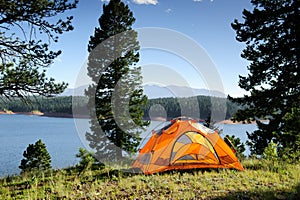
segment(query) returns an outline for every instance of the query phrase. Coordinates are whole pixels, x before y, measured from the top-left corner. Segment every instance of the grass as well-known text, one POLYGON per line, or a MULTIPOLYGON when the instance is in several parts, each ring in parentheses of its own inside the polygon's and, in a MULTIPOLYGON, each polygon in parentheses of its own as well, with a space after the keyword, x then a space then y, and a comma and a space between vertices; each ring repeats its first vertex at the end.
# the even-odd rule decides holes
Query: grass
POLYGON ((20 176, 16 176, 6 177, 0 180, 0 199, 300 199, 300 164, 288 164, 278 163, 256 160, 247 160, 242 163, 246 169, 244 172, 232 170, 214 170, 208 171, 196 170, 176 172, 175 171, 166 173, 152 175, 132 174, 125 174, 121 171, 115 168, 106 167, 99 170, 91 170, 79 171, 74 168, 53 171, 33 176, 29 174, 20 176))

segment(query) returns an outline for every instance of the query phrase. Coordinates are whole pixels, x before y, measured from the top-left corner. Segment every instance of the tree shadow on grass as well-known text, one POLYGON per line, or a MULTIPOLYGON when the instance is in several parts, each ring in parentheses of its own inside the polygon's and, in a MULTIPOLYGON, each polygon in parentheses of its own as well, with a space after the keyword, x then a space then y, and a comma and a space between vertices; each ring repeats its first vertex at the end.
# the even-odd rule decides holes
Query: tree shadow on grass
MULTIPOLYGON (((105 171, 103 171, 93 176, 97 179, 111 179, 118 180, 118 178, 124 178, 131 177, 139 175, 143 175, 147 176, 149 175, 145 175, 140 169, 136 168, 131 168, 127 169, 113 169, 105 171)), ((190 169, 186 170, 171 170, 155 173, 150 175, 154 175, 177 174, 181 175, 185 173, 195 174, 196 173, 202 173, 202 174, 206 172, 219 171, 219 169, 190 169)))
POLYGON ((211 199, 216 200, 233 200, 237 199, 250 200, 299 200, 300 198, 300 183, 297 184, 297 185, 288 190, 282 191, 284 190, 278 190, 274 189, 264 190, 260 189, 248 191, 241 191, 243 190, 228 192, 227 194, 219 196, 211 199))
MULTIPOLYGON (((97 178, 104 179, 116 178, 117 177, 122 178, 131 177, 139 175, 141 175, 150 176, 145 174, 138 168, 130 168, 128 169, 115 169, 100 173, 96 175, 97 178)), ((229 170, 227 169, 202 169, 198 168, 200 169, 191 169, 175 170, 171 170, 160 172, 154 173, 149 175, 168 175, 177 174, 182 175, 186 173, 191 174, 196 174, 201 173, 203 174, 207 172, 218 172, 221 170, 229 170)))

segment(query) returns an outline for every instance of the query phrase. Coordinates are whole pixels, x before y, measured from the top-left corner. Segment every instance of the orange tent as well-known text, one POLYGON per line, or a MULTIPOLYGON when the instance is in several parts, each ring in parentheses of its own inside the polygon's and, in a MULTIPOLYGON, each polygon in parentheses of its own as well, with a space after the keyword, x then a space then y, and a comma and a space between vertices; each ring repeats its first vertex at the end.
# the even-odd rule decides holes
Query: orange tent
POLYGON ((139 168, 146 174, 150 174, 169 170, 180 169, 207 168, 231 168, 239 170, 244 170, 233 151, 224 141, 219 135, 217 131, 209 129, 196 121, 189 118, 181 117, 170 121, 170 124, 157 131, 153 131, 150 139, 141 150, 136 160, 133 165, 133 168, 139 168))

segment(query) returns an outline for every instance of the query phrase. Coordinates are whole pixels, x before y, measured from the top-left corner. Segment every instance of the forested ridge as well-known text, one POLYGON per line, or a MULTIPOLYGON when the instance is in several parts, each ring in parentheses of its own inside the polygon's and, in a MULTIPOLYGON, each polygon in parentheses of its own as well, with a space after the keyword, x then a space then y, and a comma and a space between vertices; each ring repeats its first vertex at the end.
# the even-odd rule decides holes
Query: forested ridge
MULTIPOLYGON (((31 97, 30 99, 30 103, 26 102, 19 98, 15 98, 12 100, 4 100, 0 101, 0 110, 9 110, 15 112, 30 112, 36 110, 46 113, 65 113, 72 114, 72 96, 63 96, 59 97, 51 97, 47 98, 43 97, 31 97)), ((81 105, 75 105, 78 106, 83 106, 87 100, 85 97, 78 97, 83 100, 81 105)))
MULTIPOLYGON (((188 113, 194 113, 191 111, 199 108, 200 114, 200 119, 207 119, 211 115, 212 107, 214 105, 214 112, 220 113, 220 117, 226 108, 226 119, 230 118, 236 113, 239 108, 237 104, 232 103, 230 100, 218 97, 202 96, 203 95, 195 97, 179 98, 166 98, 150 99, 144 109, 146 118, 149 117, 149 110, 151 109, 153 114, 153 109, 158 109, 154 113, 158 115, 162 116, 161 109, 158 107, 153 106, 155 105, 159 105, 164 108, 165 111, 168 118, 172 118, 177 117, 182 115, 181 107, 185 106, 184 107, 188 113)), ((191 117, 196 117, 194 116, 188 116, 191 117)), ((158 117, 154 115, 153 117, 158 117)))
MULTIPOLYGON (((181 115, 181 107, 180 103, 185 104, 192 109, 193 109, 197 106, 199 107, 200 115, 202 119, 206 119, 210 115, 211 111, 212 102, 211 98, 215 98, 214 102, 220 101, 220 105, 217 104, 218 108, 214 109, 221 112, 224 107, 224 101, 226 101, 226 119, 231 118, 237 111, 240 107, 236 104, 227 99, 215 97, 205 96, 196 96, 198 105, 195 106, 195 101, 190 99, 196 97, 182 98, 164 98, 152 99, 148 100, 147 105, 143 108, 144 112, 144 118, 149 118, 149 111, 158 108, 153 105, 159 105, 164 108, 167 116, 169 118, 177 117, 181 115)), ((61 96, 57 97, 52 97, 48 98, 42 97, 31 97, 31 103, 25 103, 20 99, 16 98, 12 100, 4 100, 0 101, 0 110, 10 110, 14 112, 30 112, 36 110, 40 111, 44 113, 65 113, 72 114, 72 96, 61 96)), ((73 105, 78 109, 85 111, 86 109, 86 113, 81 114, 86 114, 88 113, 86 106, 88 99, 85 97, 76 97, 81 100, 76 100, 77 105, 73 105)), ((157 110, 155 113, 158 115, 161 114, 161 110, 157 110)), ((156 115, 151 117, 157 117, 156 115)))

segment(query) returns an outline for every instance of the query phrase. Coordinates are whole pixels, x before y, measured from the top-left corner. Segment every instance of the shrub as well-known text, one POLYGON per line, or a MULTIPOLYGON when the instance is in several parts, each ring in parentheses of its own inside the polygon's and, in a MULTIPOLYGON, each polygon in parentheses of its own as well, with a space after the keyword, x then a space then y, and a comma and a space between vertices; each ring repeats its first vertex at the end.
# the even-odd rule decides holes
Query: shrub
POLYGON ((296 151, 294 149, 286 147, 287 148, 280 148, 279 154, 278 152, 280 158, 284 161, 290 163, 300 163, 300 150, 296 151))
POLYGON ((263 154, 263 158, 267 160, 277 161, 278 159, 277 149, 278 145, 272 141, 268 144, 268 145, 264 150, 263 154))
POLYGON ((95 156, 93 152, 90 152, 83 148, 79 148, 79 153, 77 154, 76 155, 77 158, 80 158, 80 160, 77 166, 78 168, 82 170, 85 169, 95 169, 102 168, 103 166, 103 164, 99 163, 95 156))
POLYGON ((229 146, 230 147, 234 149, 236 154, 239 159, 245 159, 244 150, 245 152, 245 147, 244 143, 241 142, 240 138, 236 137, 233 134, 232 136, 226 135, 224 138, 224 140, 229 146))
POLYGON ((19 167, 22 171, 20 172, 40 171, 44 171, 50 169, 51 169, 51 157, 46 148, 46 146, 40 139, 34 144, 30 144, 24 152, 23 155, 24 157, 25 158, 21 160, 21 163, 19 167))

